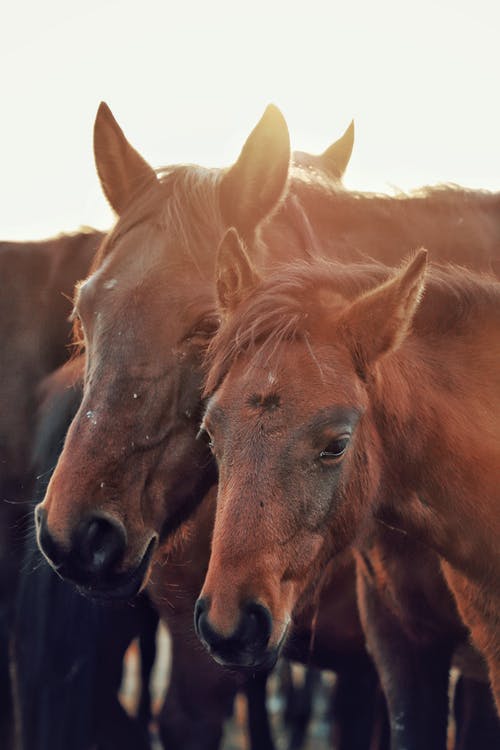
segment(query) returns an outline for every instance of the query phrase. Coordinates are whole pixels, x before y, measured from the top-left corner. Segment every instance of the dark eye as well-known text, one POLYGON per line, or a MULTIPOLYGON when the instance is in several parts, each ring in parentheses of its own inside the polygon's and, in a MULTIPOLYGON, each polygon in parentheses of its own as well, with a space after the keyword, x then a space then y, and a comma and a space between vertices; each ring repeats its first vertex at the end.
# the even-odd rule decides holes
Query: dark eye
POLYGON ((199 320, 195 327, 191 331, 188 338, 204 338, 202 339, 211 338, 215 334, 219 326, 219 319, 213 316, 199 320))
POLYGON ((347 448, 349 442, 350 436, 344 435, 330 441, 324 450, 319 454, 319 458, 324 460, 340 458, 345 452, 347 448))
POLYGON ((214 446, 210 435, 202 425, 199 430, 196 436, 196 440, 204 441, 205 443, 212 452, 214 447, 214 446))

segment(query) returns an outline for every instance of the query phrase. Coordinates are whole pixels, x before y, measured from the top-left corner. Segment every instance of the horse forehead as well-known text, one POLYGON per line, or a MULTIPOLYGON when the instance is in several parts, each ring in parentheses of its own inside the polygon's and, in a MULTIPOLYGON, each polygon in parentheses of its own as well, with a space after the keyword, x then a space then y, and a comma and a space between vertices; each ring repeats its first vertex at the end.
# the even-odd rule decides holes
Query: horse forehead
POLYGON ((131 231, 128 235, 122 236, 96 273, 95 280, 101 289, 110 289, 114 287, 126 289, 131 286, 141 283, 151 275, 166 273, 168 262, 168 248, 164 238, 158 233, 152 233, 147 239, 143 237, 143 233, 139 233, 131 231))
POLYGON ((193 312, 198 310, 193 300, 206 296, 206 284, 198 283, 197 277, 174 268, 166 261, 143 263, 138 259, 121 264, 111 263, 98 270, 94 276, 87 280, 80 290, 80 296, 85 296, 90 302, 93 314, 109 322, 113 321, 112 333, 116 330, 118 322, 125 316, 130 334, 138 326, 138 334, 145 334, 140 329, 149 323, 155 326, 155 333, 162 336, 164 340, 169 339, 169 332, 174 333, 177 326, 190 321, 193 312))
POLYGON ((275 419, 286 412, 289 417, 295 412, 305 415, 313 415, 317 410, 333 405, 337 402, 344 404, 352 401, 353 405, 363 405, 363 395, 351 362, 333 349, 328 352, 329 357, 321 356, 321 352, 298 346, 291 346, 285 355, 274 362, 267 364, 244 360, 237 362, 221 389, 219 403, 261 415, 274 415, 275 419))

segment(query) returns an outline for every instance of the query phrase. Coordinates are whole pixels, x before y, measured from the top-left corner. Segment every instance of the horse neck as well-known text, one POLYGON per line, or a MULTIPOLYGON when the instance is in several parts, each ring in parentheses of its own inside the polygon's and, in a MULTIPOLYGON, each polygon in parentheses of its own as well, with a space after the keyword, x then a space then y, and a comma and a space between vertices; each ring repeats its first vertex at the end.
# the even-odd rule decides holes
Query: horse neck
POLYGON ((460 346, 456 340, 426 341, 425 337, 413 335, 395 355, 380 363, 371 387, 375 422, 382 442, 386 470, 380 486, 390 488, 380 499, 380 517, 418 537, 467 574, 481 576, 488 561, 499 558, 496 551, 500 531, 497 508, 500 479, 500 434, 494 418, 498 410, 499 383, 495 381, 484 367, 491 352, 491 344, 486 348, 471 339, 460 346))

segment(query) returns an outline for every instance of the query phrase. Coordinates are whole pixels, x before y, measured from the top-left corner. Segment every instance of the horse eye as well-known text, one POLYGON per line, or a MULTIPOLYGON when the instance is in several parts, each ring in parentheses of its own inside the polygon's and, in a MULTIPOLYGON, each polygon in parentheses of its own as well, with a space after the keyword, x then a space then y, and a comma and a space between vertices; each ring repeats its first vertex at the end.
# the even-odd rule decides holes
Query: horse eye
POLYGON ((219 322, 218 318, 214 317, 208 317, 196 323, 197 324, 190 334, 190 338, 198 337, 205 338, 211 338, 216 332, 219 326, 219 322))
POLYGON ((213 451, 214 446, 210 435, 206 429, 202 426, 199 430, 196 436, 196 440, 204 441, 211 451, 213 451))
POLYGON ((346 435, 333 439, 319 455, 320 459, 333 459, 340 458, 345 452, 347 448, 349 441, 349 436, 346 435))

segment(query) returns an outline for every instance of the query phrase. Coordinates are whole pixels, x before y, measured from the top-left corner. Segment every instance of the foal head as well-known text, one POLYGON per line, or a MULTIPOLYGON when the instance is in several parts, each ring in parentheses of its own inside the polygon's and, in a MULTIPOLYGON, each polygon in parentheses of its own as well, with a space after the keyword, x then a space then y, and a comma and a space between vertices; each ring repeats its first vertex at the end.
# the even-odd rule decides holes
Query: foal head
POLYGON ((325 561, 352 542, 375 497, 384 462, 383 449, 372 418, 368 384, 380 359, 396 349, 408 330, 422 289, 426 253, 419 253, 408 267, 394 276, 383 267, 355 268, 323 263, 286 267, 264 282, 259 280, 234 231, 227 233, 219 252, 218 290, 225 321, 213 341, 207 391, 215 391, 209 400, 203 423, 219 466, 219 492, 209 571, 194 615, 198 634, 214 657, 223 664, 239 667, 270 666, 285 639, 293 611, 324 568, 325 561))

